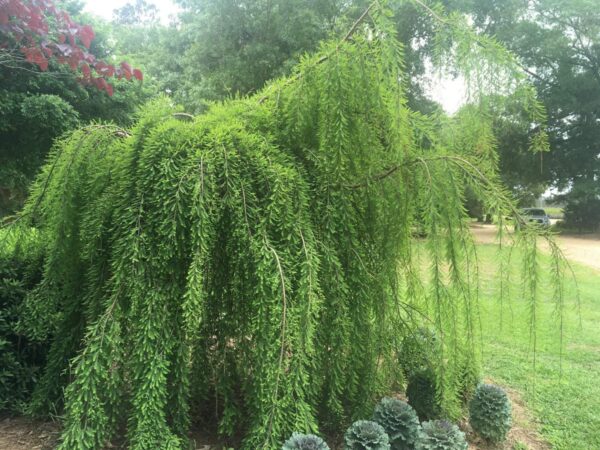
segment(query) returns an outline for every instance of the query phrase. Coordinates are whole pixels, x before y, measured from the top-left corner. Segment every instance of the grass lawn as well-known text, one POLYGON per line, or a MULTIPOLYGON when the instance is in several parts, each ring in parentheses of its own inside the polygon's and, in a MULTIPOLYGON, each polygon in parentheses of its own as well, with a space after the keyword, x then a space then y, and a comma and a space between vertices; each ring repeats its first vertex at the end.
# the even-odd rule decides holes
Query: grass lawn
MULTIPOLYGON (((580 315, 577 311, 574 283, 570 280, 566 283, 566 292, 570 302, 566 308, 563 337, 562 372, 561 376, 560 323, 553 313, 554 307, 551 302, 550 282, 548 274, 541 277, 541 284, 544 288, 540 296, 539 323, 537 334, 536 370, 533 372, 533 354, 527 318, 529 314, 528 305, 519 300, 518 275, 515 275, 508 302, 499 303, 497 277, 493 271, 491 262, 496 258, 496 247, 492 245, 479 245, 483 273, 481 310, 484 366, 484 376, 521 391, 527 405, 533 412, 538 422, 540 433, 557 449, 600 449, 600 272, 581 265, 573 264, 580 291, 580 315)), ((515 274, 519 268, 515 259, 515 274)))

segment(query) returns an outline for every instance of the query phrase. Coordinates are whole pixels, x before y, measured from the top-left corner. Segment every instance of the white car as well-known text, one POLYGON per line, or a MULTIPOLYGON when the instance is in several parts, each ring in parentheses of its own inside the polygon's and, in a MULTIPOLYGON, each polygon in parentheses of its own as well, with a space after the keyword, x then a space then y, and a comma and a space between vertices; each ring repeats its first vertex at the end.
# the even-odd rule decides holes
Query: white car
POLYGON ((521 217, 516 219, 517 221, 515 225, 516 230, 522 225, 530 225, 532 224, 544 227, 550 227, 550 219, 544 209, 538 208, 525 208, 521 210, 521 217))

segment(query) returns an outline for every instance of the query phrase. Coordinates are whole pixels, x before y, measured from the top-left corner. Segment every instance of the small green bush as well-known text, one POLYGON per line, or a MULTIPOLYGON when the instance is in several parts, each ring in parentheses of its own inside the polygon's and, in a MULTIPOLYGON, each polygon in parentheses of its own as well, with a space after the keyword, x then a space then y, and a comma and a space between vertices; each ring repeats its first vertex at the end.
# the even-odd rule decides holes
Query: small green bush
POLYGON ((421 432, 419 438, 416 443, 415 450, 466 450, 468 447, 464 433, 460 431, 458 427, 450 422, 445 420, 436 420, 423 423, 421 432))
POLYGON ((398 356, 399 363, 406 377, 409 378, 417 372, 430 368, 432 363, 439 355, 440 343, 435 332, 427 328, 422 327, 409 334, 403 339, 398 356))
POLYGON ((491 442, 497 443, 505 440, 508 432, 512 424, 510 402, 504 390, 498 386, 490 384, 480 384, 477 388, 473 398, 470 403, 469 412, 471 426, 481 437, 491 442))
POLYGON ((285 442, 281 450, 329 450, 328 446, 320 437, 310 434, 293 433, 292 437, 285 442))
POLYGON ((344 439, 345 445, 345 450, 390 450, 389 438, 383 427, 376 422, 363 420, 360 420, 353 423, 347 431, 346 431, 344 439))
POLYGON ((408 402, 414 409, 421 420, 430 420, 439 418, 441 414, 441 406, 437 394, 436 381, 434 372, 430 369, 423 369, 414 373, 409 379, 406 393, 408 398, 408 402))
POLYGON ((382 426, 388 435, 391 449, 394 450, 399 450, 407 448, 413 448, 419 434, 420 427, 417 415, 414 409, 405 402, 392 398, 385 397, 376 407, 374 413, 373 420, 382 426))

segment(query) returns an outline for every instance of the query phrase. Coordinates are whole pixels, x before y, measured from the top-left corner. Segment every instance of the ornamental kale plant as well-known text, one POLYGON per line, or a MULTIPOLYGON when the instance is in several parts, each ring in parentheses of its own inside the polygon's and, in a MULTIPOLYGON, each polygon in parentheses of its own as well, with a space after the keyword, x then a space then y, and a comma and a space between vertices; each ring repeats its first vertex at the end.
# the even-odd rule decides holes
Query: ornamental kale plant
POLYGON ((328 446, 320 437, 311 434, 307 434, 293 433, 292 437, 285 442, 281 450, 329 450, 328 446))
POLYGON ((468 446, 464 433, 460 431, 458 427, 450 422, 445 420, 435 420, 422 423, 422 430, 415 446, 415 450, 467 450, 468 446))
POLYGON ((512 425, 511 408, 510 402, 506 393, 501 387, 490 384, 480 384, 477 388, 469 406, 469 419, 473 430, 486 440, 496 443, 504 441, 512 425))
POLYGON ((376 405, 373 417, 373 421, 382 426, 388 435, 391 449, 398 450, 413 448, 419 434, 420 424, 416 413, 412 407, 405 402, 397 399, 385 397, 376 405))
POLYGON ((390 448, 389 438, 383 427, 376 422, 363 420, 355 421, 346 432, 344 438, 344 450, 389 450, 390 448))

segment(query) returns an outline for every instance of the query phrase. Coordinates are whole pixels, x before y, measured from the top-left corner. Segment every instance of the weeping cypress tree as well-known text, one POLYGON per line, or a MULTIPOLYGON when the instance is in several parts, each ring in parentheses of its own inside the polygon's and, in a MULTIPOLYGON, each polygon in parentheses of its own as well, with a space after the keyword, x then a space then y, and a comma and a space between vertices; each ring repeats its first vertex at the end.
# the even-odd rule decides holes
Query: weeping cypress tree
MULTIPOLYGON (((100 124, 81 129, 59 141, 35 184, 20 223, 36 226, 46 247, 43 280, 28 296, 26 308, 32 316, 54 318, 47 328, 53 339, 46 369, 30 406, 39 413, 64 407, 65 423, 60 449, 102 448, 116 436, 127 440, 130 449, 184 449, 191 422, 202 415, 216 418, 221 435, 244 434, 243 449, 277 449, 292 432, 316 433, 320 429, 340 431, 354 419, 369 416, 373 405, 402 376, 394 352, 399 341, 426 320, 442 335, 437 376, 442 405, 451 412, 459 407, 464 366, 476 367, 477 263, 463 204, 467 186, 501 219, 515 208, 499 182, 494 140, 484 94, 503 85, 531 112, 532 122, 542 123, 544 114, 513 57, 494 42, 475 35, 460 19, 417 3, 439 22, 437 44, 439 58, 454 61, 467 79, 476 105, 451 119, 421 115, 407 107, 402 47, 396 40, 384 2, 373 2, 341 42, 325 43, 318 54, 304 58, 291 77, 275 81, 254 96, 213 105, 204 115, 189 119, 163 100, 148 105, 131 131, 100 124), (412 234, 417 226, 425 231, 425 245, 417 244, 412 234), (429 273, 424 277, 420 269, 425 260, 429 273)), ((532 239, 524 239, 529 267, 537 260, 532 239)), ((545 136, 541 130, 532 141, 533 151, 545 150, 545 136)), ((530 277, 525 294, 536 304, 536 283, 530 277)))

